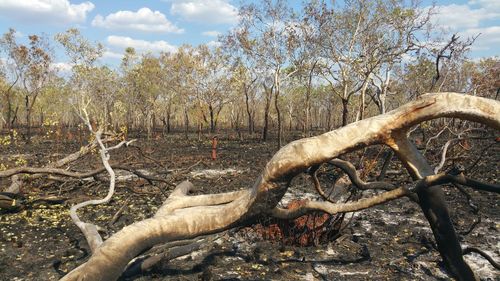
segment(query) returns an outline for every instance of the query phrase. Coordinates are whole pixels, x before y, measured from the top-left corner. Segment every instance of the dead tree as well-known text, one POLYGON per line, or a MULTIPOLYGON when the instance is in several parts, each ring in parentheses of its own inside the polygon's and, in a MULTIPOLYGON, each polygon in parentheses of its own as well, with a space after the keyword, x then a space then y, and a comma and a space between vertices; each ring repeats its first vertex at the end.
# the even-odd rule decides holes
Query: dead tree
POLYGON ((320 210, 331 214, 350 212, 364 209, 396 199, 407 196, 418 202, 428 220, 435 237, 439 251, 450 273, 458 280, 479 280, 463 258, 463 252, 452 224, 440 185, 446 183, 456 183, 499 193, 500 187, 468 179, 463 175, 435 174, 426 160, 407 137, 407 133, 410 128, 424 121, 442 117, 451 117, 478 122, 500 130, 500 102, 493 100, 458 93, 434 93, 420 96, 418 99, 388 113, 360 121, 321 135, 292 142, 280 149, 267 164, 262 173, 249 189, 225 193, 189 196, 188 192, 194 187, 186 181, 175 189, 153 217, 127 226, 102 243, 94 244, 93 253, 89 260, 66 275, 60 280, 116 280, 134 258, 146 250, 158 244, 187 239, 220 232, 239 225, 257 216, 273 216, 281 218, 295 218, 309 212, 320 210), (323 163, 327 162, 349 152, 376 144, 384 144, 391 148, 406 167, 416 182, 408 186, 391 186, 366 183, 358 179, 351 166, 336 162, 337 166, 346 171, 350 176, 354 184, 358 184, 362 189, 371 188, 384 190, 374 196, 345 203, 334 203, 326 201, 308 201, 297 209, 282 209, 277 206, 295 176, 323 163))

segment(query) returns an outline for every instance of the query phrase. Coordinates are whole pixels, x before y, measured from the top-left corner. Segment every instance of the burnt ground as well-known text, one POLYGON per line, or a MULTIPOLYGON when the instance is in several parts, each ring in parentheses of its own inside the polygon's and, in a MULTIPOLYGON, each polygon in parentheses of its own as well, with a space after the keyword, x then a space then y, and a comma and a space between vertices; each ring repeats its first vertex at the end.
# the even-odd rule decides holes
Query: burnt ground
MULTIPOLYGON (((224 232, 195 252, 168 262, 160 263, 146 274, 129 280, 450 280, 440 261, 440 257, 435 247, 431 231, 417 205, 407 199, 402 199, 346 216, 345 225, 336 238, 319 245, 303 247, 289 244, 278 238, 266 239, 258 227, 250 226, 224 232)), ((99 180, 75 180, 64 182, 41 179, 31 180, 24 190, 23 209, 0 214, 0 280, 56 280, 89 258, 89 251, 83 236, 69 218, 68 211, 71 205, 91 198, 104 197, 107 191, 106 174, 99 180)), ((219 152, 217 161, 210 160, 210 140, 197 141, 194 136, 186 142, 180 134, 152 140, 139 139, 136 144, 142 148, 142 154, 132 148, 124 148, 112 152, 111 163, 123 163, 167 179, 175 184, 187 179, 194 183, 197 193, 217 193, 249 187, 276 150, 275 143, 222 137, 219 141, 219 152), (207 173, 209 169, 227 171, 221 174, 207 173)), ((146 180, 134 178, 119 172, 120 179, 112 202, 80 211, 82 218, 105 228, 105 238, 126 225, 153 215, 173 187, 164 183, 149 184, 146 180), (108 223, 121 210, 113 224, 108 223)), ((461 235, 462 245, 474 246, 486 251, 496 260, 500 260, 500 232, 499 194, 474 191, 467 188, 475 204, 479 206, 480 222, 469 235, 461 235)), ((11 167, 24 161, 31 166, 41 166, 78 150, 81 144, 75 140, 60 142, 37 138, 33 144, 0 148, 0 162, 11 167)), ((478 217, 470 208, 465 197, 453 187, 445 187, 448 203, 458 232, 465 232, 478 217)), ((498 183, 500 146, 494 145, 483 156, 485 161, 480 161, 473 172, 476 179, 498 183)), ((284 200, 318 198, 308 176, 302 174, 294 180, 284 200)), ((474 253, 465 257, 483 280, 500 280, 499 273, 481 257, 474 253)), ((96 153, 84 157, 71 165, 70 169, 82 171, 99 167, 99 159, 96 153)), ((409 183, 409 178, 396 160, 392 162, 388 179, 399 184, 409 183)), ((367 151, 365 161, 375 158, 379 151, 377 147, 367 151)), ((475 160, 473 152, 461 161, 467 164, 475 160)), ((0 190, 9 185, 9 180, 0 180, 0 190)), ((346 156, 356 161, 359 155, 346 156)))

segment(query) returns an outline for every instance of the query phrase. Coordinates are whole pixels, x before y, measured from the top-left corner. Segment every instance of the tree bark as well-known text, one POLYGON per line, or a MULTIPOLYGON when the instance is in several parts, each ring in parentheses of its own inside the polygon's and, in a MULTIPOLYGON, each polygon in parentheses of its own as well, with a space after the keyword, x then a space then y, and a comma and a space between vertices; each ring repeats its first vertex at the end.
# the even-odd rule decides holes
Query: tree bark
POLYGON ((349 110, 348 108, 349 104, 349 100, 347 99, 342 99, 342 126, 346 126, 348 123, 348 118, 349 110))
POLYGON ((169 135, 171 132, 171 117, 172 105, 170 100, 167 108, 167 116, 166 120, 167 132, 169 135))
POLYGON ((185 138, 188 139, 189 125, 189 120, 188 109, 186 106, 184 109, 184 130, 185 138))
POLYGON ((215 132, 215 127, 214 114, 214 110, 211 104, 209 106, 210 125, 210 133, 214 134, 213 133, 215 132))
POLYGON ((264 112, 264 123, 262 135, 262 139, 263 141, 267 141, 268 136, 269 122, 269 114, 272 97, 272 95, 273 87, 269 88, 268 88, 264 85, 265 96, 266 96, 264 112))
POLYGON ((279 79, 280 71, 278 67, 278 72, 277 70, 274 77, 275 93, 275 98, 274 102, 275 108, 277 115, 278 135, 278 149, 281 148, 282 144, 282 127, 281 112, 279 106, 280 85, 280 81, 279 79))
POLYGON ((26 95, 25 97, 26 115, 26 125, 27 129, 26 134, 26 141, 28 144, 31 143, 31 107, 29 101, 29 95, 26 95))
POLYGON ((360 96, 360 106, 359 110, 360 114, 359 120, 361 120, 365 118, 365 113, 366 95, 367 88, 369 81, 369 76, 364 82, 361 89, 360 96))
POLYGON ((244 86, 245 102, 247 114, 248 122, 248 132, 251 136, 252 135, 254 131, 253 116, 252 112, 250 109, 250 105, 248 89, 245 84, 244 86))
POLYGON ((304 130, 304 132, 306 136, 310 136, 310 131, 311 115, 310 110, 311 112, 311 101, 310 103, 312 88, 312 82, 313 78, 314 70, 318 62, 318 60, 316 60, 309 71, 308 82, 306 93, 305 115, 304 130))
POLYGON ((279 92, 277 89, 275 92, 275 98, 274 102, 275 108, 277 114, 278 138, 278 148, 281 148, 282 144, 282 126, 281 113, 279 107, 279 92))

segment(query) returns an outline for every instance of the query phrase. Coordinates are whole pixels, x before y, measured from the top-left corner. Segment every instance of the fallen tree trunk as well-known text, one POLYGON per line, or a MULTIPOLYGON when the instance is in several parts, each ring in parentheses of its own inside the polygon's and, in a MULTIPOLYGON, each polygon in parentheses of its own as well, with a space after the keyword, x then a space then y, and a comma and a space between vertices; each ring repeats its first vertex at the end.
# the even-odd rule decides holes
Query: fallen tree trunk
MULTIPOLYGON (((157 244, 219 232, 237 225, 257 215, 272 215, 279 211, 275 207, 287 190, 293 177, 313 166, 326 162, 343 154, 374 144, 385 144, 391 147, 402 161, 415 179, 422 179, 433 173, 424 159, 406 138, 406 133, 409 128, 424 121, 441 117, 454 117, 482 123, 500 130, 500 102, 457 93, 437 93, 422 95, 416 100, 388 113, 360 121, 322 135, 295 141, 280 149, 268 163, 262 174, 249 189, 235 192, 209 195, 186 196, 192 186, 186 183, 178 187, 163 204, 154 217, 133 224, 124 228, 102 243, 93 253, 90 259, 65 276, 60 280, 116 280, 121 274, 131 260, 145 250, 157 244)), ((447 208, 439 187, 434 187, 417 191, 421 206, 429 222, 438 243, 439 250, 452 275, 460 280, 475 280, 474 274, 457 250, 460 246, 449 217, 447 208)), ((329 206, 325 210, 332 213, 349 211, 329 202, 322 202, 321 206, 329 206)), ((389 191, 396 198, 408 193, 408 189, 397 189, 389 191)), ((318 208, 311 203, 312 209, 318 208)))
MULTIPOLYGON (((68 164, 77 160, 81 157, 86 155, 96 148, 97 143, 95 140, 87 145, 80 148, 80 150, 65 157, 53 163, 50 163, 43 168, 32 168, 22 167, 11 169, 4 171, 0 172, 0 177, 6 177, 12 175, 11 180, 11 184, 5 191, 10 193, 14 193, 16 194, 22 191, 23 184, 23 180, 18 174, 23 173, 18 171, 26 168, 26 169, 30 170, 37 169, 46 169, 45 171, 62 167, 68 164)), ((26 173, 36 174, 32 172, 28 172, 26 173)), ((106 142, 111 140, 105 140, 106 142)))

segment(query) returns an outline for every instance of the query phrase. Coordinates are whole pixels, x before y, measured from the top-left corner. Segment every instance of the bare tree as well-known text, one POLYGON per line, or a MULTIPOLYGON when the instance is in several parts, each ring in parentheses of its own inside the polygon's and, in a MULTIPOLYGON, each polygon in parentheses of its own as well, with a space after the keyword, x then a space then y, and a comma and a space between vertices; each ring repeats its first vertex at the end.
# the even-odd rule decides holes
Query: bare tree
POLYGON ((425 27, 430 17, 430 11, 419 10, 416 3, 407 4, 403 1, 375 1, 357 0, 347 2, 343 5, 330 5, 323 1, 313 1, 307 5, 305 19, 308 25, 312 26, 311 41, 318 45, 320 60, 318 66, 321 70, 321 77, 327 81, 330 86, 332 93, 340 98, 342 103, 342 127, 349 123, 349 104, 352 97, 356 94, 360 96, 359 118, 364 118, 364 112, 366 104, 366 91, 374 73, 380 71, 401 60, 403 55, 414 52, 422 47, 418 37, 425 37, 425 27))
POLYGON ((219 194, 188 196, 187 194, 192 187, 189 183, 180 184, 170 195, 153 217, 130 225, 115 234, 98 246, 89 260, 65 276, 61 280, 116 280, 122 273, 130 261, 146 249, 160 243, 197 237, 201 235, 219 232, 238 225, 258 215, 267 215, 283 218, 294 218, 312 211, 320 210, 331 214, 356 211, 406 196, 415 197, 427 218, 432 229, 441 255, 451 274, 459 280, 477 280, 477 277, 464 260, 461 247, 450 218, 440 185, 449 182, 457 183, 480 189, 487 185, 490 191, 500 192, 499 188, 468 179, 462 174, 435 174, 425 159, 407 137, 408 130, 419 123, 441 117, 453 117, 482 123, 500 130, 500 102, 463 94, 451 93, 423 94, 416 100, 386 114, 363 120, 321 135, 292 142, 280 149, 267 164, 261 175, 249 189, 219 194), (362 188, 381 188, 387 190, 370 197, 346 203, 334 203, 326 201, 307 201, 303 206, 296 209, 283 209, 277 206, 295 176, 306 171, 309 167, 316 166, 349 152, 375 144, 385 144, 393 150, 416 182, 408 186, 372 185, 364 183, 357 178, 353 170, 340 161, 334 162, 351 175, 353 183, 362 188))
POLYGON ((446 81, 448 76, 449 70, 453 68, 454 64, 464 59, 464 56, 470 47, 478 36, 465 39, 467 40, 460 40, 460 37, 455 34, 453 34, 450 40, 443 47, 439 48, 435 48, 430 52, 434 53, 435 61, 434 65, 435 69, 435 74, 432 80, 432 83, 429 91, 441 91, 442 88, 446 81), (444 59, 448 60, 448 64, 444 62, 444 59))

